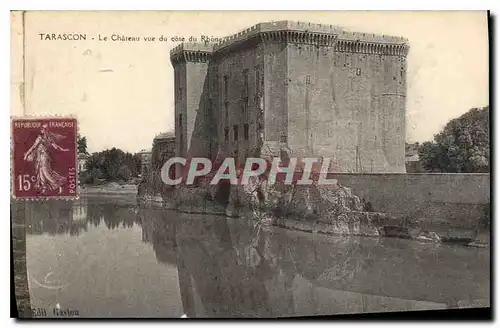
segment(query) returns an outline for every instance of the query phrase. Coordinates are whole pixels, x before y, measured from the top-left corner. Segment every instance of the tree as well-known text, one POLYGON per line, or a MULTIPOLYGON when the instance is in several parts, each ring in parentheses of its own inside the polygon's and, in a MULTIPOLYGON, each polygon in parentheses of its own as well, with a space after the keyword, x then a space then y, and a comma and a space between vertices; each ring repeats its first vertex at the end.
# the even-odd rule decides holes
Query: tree
POLYGON ((88 154, 87 151, 87 141, 86 137, 82 137, 79 133, 77 136, 77 143, 78 153, 81 154, 88 154))
POLYGON ((86 170, 89 176, 85 181, 93 181, 88 183, 94 183, 99 179, 103 179, 109 182, 122 180, 126 181, 139 175, 141 166, 140 155, 128 153, 116 148, 112 148, 99 152, 94 153, 90 155, 86 162, 86 170))
POLYGON ((119 168, 118 174, 118 178, 123 180, 128 181, 132 176, 132 170, 126 165, 121 165, 119 168))
POLYGON ((482 108, 473 108, 463 115, 448 122, 442 131, 438 134, 434 136, 434 141, 424 142, 419 148, 419 154, 423 167, 429 172, 472 173, 489 172, 490 168, 489 116, 489 107, 482 108))

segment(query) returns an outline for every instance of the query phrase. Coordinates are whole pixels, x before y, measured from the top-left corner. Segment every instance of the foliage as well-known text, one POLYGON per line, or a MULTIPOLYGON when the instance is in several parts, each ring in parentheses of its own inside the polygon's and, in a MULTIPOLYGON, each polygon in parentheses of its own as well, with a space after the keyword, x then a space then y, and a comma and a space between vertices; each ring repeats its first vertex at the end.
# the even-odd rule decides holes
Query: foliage
POLYGON ((434 141, 424 142, 419 148, 419 155, 424 168, 429 172, 472 173, 489 172, 490 168, 489 114, 489 107, 482 108, 474 108, 463 115, 448 122, 442 131, 434 137, 434 141))
POLYGON ((132 178, 132 170, 126 165, 121 165, 119 168, 118 172, 118 176, 122 179, 126 181, 127 181, 132 178))
POLYGON ((88 171, 80 172, 80 179, 81 183, 86 184, 90 184, 94 185, 99 183, 102 176, 102 172, 98 169, 94 168, 88 171))
POLYGON ((126 152, 116 148, 112 148, 104 151, 94 153, 87 159, 86 166, 87 176, 83 183, 95 183, 101 179, 109 182, 114 181, 121 181, 119 180, 127 181, 134 177, 137 177, 141 171, 141 160, 139 155, 126 152))
POLYGON ((77 136, 77 143, 78 153, 81 154, 88 154, 87 143, 87 139, 86 137, 82 137, 79 133, 77 136))
POLYGON ((405 142, 405 150, 408 154, 408 152, 418 151, 418 150, 421 145, 420 146, 419 142, 411 143, 405 142))

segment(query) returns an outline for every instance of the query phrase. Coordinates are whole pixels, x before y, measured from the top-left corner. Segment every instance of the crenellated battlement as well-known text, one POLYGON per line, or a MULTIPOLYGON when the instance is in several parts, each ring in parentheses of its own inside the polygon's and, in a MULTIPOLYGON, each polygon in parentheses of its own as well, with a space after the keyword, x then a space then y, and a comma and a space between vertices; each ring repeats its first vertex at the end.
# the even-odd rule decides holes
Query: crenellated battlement
POLYGON ((185 42, 187 43, 182 43, 170 50, 170 55, 172 56, 180 52, 185 51, 193 51, 212 52, 213 50, 213 45, 202 43, 191 43, 185 42))
POLYGON ((336 44, 335 51, 342 52, 356 53, 377 54, 392 55, 397 56, 401 56, 406 57, 409 51, 409 46, 406 44, 377 43, 375 42, 355 41, 351 40, 339 39, 336 44))
POLYGON ((371 33, 354 32, 350 32, 339 26, 301 22, 287 21, 280 21, 276 22, 268 22, 260 23, 226 38, 222 41, 214 45, 213 50, 218 51, 244 41, 252 38, 258 35, 261 35, 262 40, 300 43, 333 46, 333 39, 341 39, 345 41, 353 41, 369 43, 382 43, 386 45, 386 48, 382 47, 379 49, 393 50, 388 46, 395 45, 404 45, 408 43, 408 39, 401 37, 385 35, 379 35, 371 33))
POLYGON ((170 57, 172 64, 184 61, 195 62, 206 62, 209 60, 212 53, 213 45, 202 43, 182 43, 170 50, 170 57))
POLYGON ((265 43, 276 42, 282 42, 295 43, 316 45, 327 46, 333 46, 336 44, 337 36, 332 34, 318 33, 314 33, 294 31, 278 31, 274 32, 269 32, 261 33, 260 36, 261 40, 265 43))
POLYGON ((408 39, 403 37, 357 32, 350 32, 339 26, 332 25, 290 21, 277 21, 260 23, 230 36, 215 44, 205 43, 183 43, 177 46, 170 51, 171 60, 173 64, 181 61, 206 62, 214 55, 230 52, 245 46, 249 42, 269 43, 280 42, 332 47, 335 51, 344 52, 388 55, 406 57, 409 51, 408 39))

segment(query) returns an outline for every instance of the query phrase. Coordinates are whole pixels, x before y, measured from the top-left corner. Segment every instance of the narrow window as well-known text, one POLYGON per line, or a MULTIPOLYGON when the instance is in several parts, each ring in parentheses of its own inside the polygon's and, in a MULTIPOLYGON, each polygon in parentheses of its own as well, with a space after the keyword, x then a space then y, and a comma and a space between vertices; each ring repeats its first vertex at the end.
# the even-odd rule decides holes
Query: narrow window
POLYGON ((245 124, 244 125, 244 138, 245 140, 249 140, 249 124, 247 123, 245 124))
POLYGON ((243 92, 243 97, 247 97, 249 93, 248 90, 249 86, 248 79, 248 69, 245 69, 243 72, 244 81, 243 92))
POLYGON ((246 116, 248 112, 248 98, 246 98, 243 100, 242 109, 242 113, 246 118, 246 116))
POLYGON ((224 100, 227 101, 228 99, 228 77, 226 74, 223 78, 224 88, 224 100))
POLYGON ((224 130, 224 134, 225 142, 227 143, 229 140, 229 129, 226 127, 224 130))
POLYGON ((226 124, 229 122, 229 117, 228 102, 226 102, 228 101, 224 102, 224 117, 226 124))
POLYGON ((260 71, 259 66, 256 66, 255 84, 256 88, 256 93, 257 95, 261 93, 261 82, 260 71))
POLYGON ((233 131, 234 141, 238 141, 238 125, 234 125, 233 127, 233 131))

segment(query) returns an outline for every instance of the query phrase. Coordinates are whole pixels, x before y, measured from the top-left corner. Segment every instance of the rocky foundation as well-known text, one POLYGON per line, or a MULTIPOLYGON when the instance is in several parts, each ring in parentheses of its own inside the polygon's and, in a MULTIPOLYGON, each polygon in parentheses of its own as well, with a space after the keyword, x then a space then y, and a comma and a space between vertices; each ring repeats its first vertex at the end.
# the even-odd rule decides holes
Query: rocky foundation
POLYGON ((196 186, 179 185, 175 188, 165 188, 154 196, 146 194, 137 196, 139 201, 167 209, 173 209, 187 213, 201 213, 223 215, 230 217, 254 220, 266 225, 270 225, 310 232, 338 235, 378 237, 394 237, 432 243, 451 243, 481 247, 489 246, 487 241, 477 239, 478 232, 472 229, 459 229, 451 227, 426 225, 420 220, 411 220, 401 215, 366 211, 358 196, 353 194, 350 188, 343 186, 299 185, 278 185, 268 186, 263 181, 250 181, 249 185, 231 185, 227 202, 221 201, 222 186, 211 186, 207 183, 196 186))
MULTIPOLYGON (((229 217, 251 219, 263 225, 272 225, 304 231, 340 235, 378 237, 395 237, 415 240, 420 242, 441 243, 452 243, 486 248, 489 244, 489 229, 485 227, 480 232, 476 229, 459 227, 451 220, 409 218, 402 214, 372 212, 370 204, 363 204, 359 197, 353 193, 349 187, 340 185, 321 185, 317 184, 305 185, 277 183, 269 186, 266 178, 251 177, 248 183, 243 185, 209 185, 214 173, 209 174, 205 179, 190 186, 183 184, 172 187, 161 183, 158 164, 150 171, 138 188, 138 201, 167 209, 173 209, 187 213, 199 213, 225 215, 229 217)), ((257 150, 254 155, 270 161, 278 156, 284 164, 291 157, 288 149, 281 147, 265 154, 257 150)))

